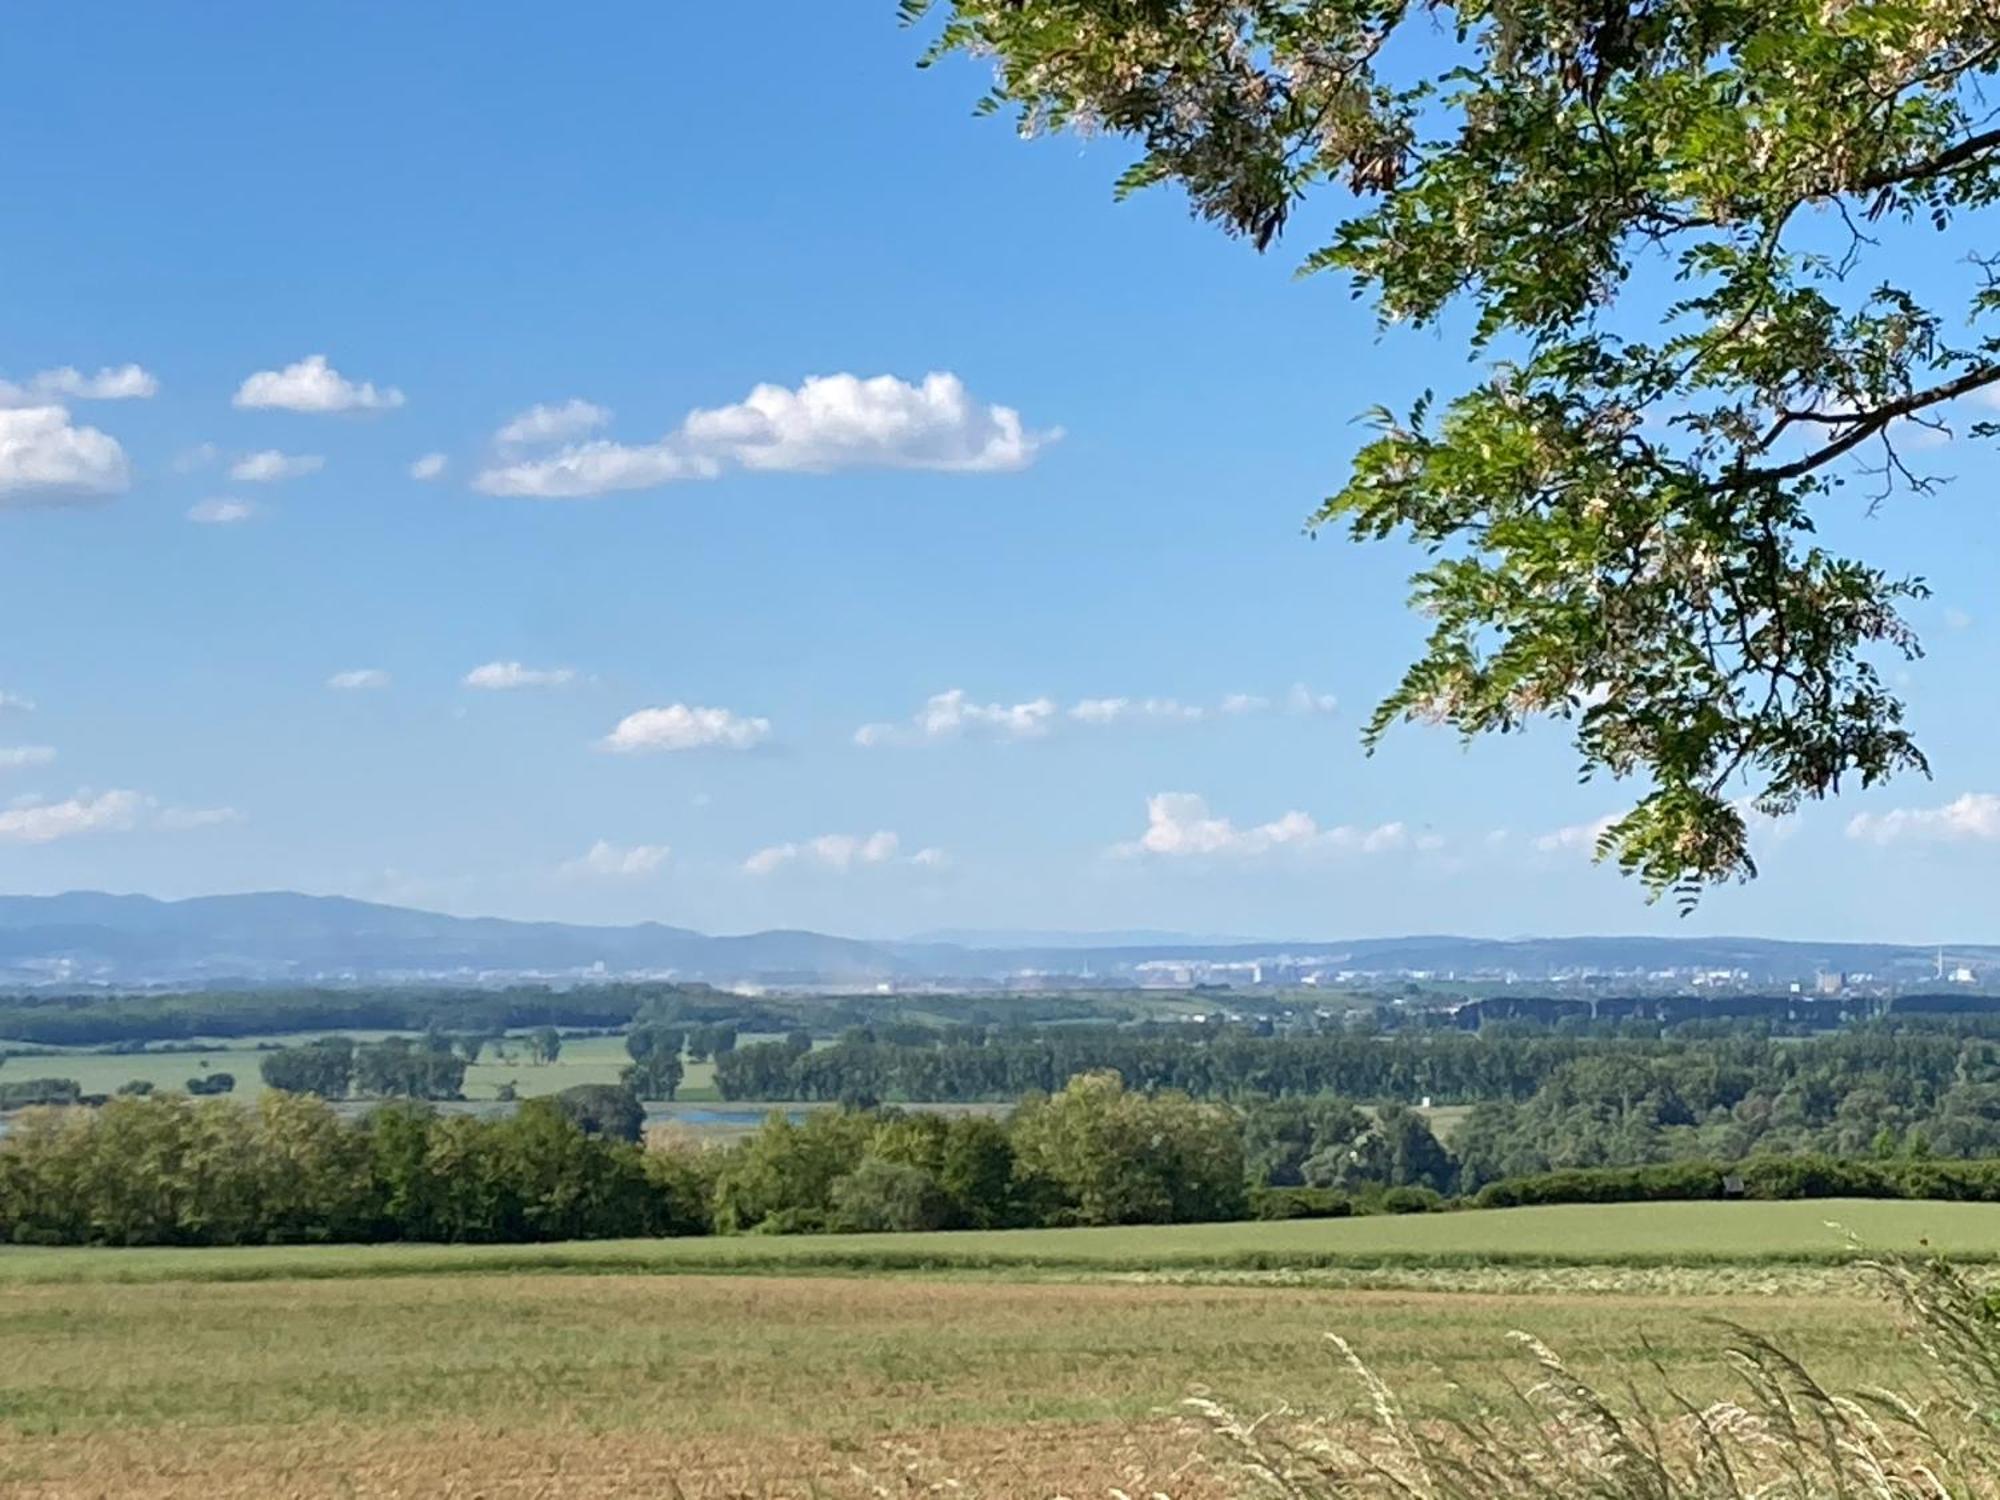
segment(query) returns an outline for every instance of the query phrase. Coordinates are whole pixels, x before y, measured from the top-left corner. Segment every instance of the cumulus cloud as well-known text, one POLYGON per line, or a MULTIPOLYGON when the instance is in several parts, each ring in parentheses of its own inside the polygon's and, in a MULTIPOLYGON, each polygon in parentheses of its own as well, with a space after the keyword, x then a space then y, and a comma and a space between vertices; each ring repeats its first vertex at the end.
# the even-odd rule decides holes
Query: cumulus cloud
POLYGON ((274 449, 248 454, 236 461, 229 470, 230 478, 242 482, 264 483, 281 481, 313 473, 324 467, 325 458, 318 455, 289 455, 274 449))
POLYGON ((48 500, 101 496, 122 492, 129 484, 129 465, 120 443, 98 429, 73 423, 66 408, 56 405, 0 408, 0 506, 11 496, 48 500))
POLYGON ((210 498, 193 505, 186 513, 186 518, 193 523, 207 525, 232 525, 251 520, 259 511, 252 502, 226 498, 210 498))
POLYGON ((1137 841, 1117 846, 1115 852, 1128 856, 1252 858, 1285 851, 1377 854, 1405 848, 1411 841, 1405 825, 1397 821, 1366 828, 1343 825, 1322 828, 1310 815, 1294 809, 1269 822, 1246 827, 1212 813, 1204 797, 1188 792, 1165 792, 1147 799, 1147 828, 1137 841))
POLYGON ((443 475, 448 465, 447 455, 439 452, 432 452, 421 456, 410 464, 408 471, 411 478, 425 482, 434 481, 443 475))
POLYGON ((1537 836, 1533 844, 1537 850, 1544 853, 1580 852, 1594 857, 1600 838, 1623 816, 1618 813, 1610 813, 1591 821, 1563 826, 1537 836))
POLYGON ((350 411, 394 409, 404 404, 403 392, 393 387, 377 388, 373 383, 351 381, 331 367, 325 354, 313 354, 279 370, 256 371, 242 382, 232 404, 245 409, 279 409, 305 413, 333 413, 350 411))
MULTIPOLYGON (((1246 693, 1229 694, 1213 707, 1169 697, 1100 696, 1082 698, 1062 709, 1048 696, 1013 704, 975 702, 960 688, 933 695, 911 719, 903 723, 876 722, 863 725, 852 738, 863 747, 923 743, 954 738, 971 731, 982 731, 1006 739, 1042 738, 1064 721, 1084 728, 1136 724, 1187 724, 1223 717, 1238 718, 1270 711, 1276 706, 1268 697, 1246 693)), ((1334 711, 1334 698, 1295 685, 1282 705, 1293 713, 1322 713, 1334 711)))
POLYGON ((1859 813, 1848 822, 1845 832, 1849 838, 1885 845, 1897 842, 1948 842, 1989 841, 2000 839, 2000 795, 1989 793, 1967 793, 1944 805, 1927 808, 1899 808, 1880 813, 1859 813))
POLYGON ((98 794, 83 792, 61 803, 27 799, 0 810, 0 843, 43 844, 96 832, 128 831, 137 827, 148 806, 147 799, 133 790, 113 790, 98 794))
POLYGON ((878 830, 870 835, 828 834, 801 842, 788 842, 759 849, 743 862, 746 873, 764 877, 796 862, 840 874, 859 868, 898 863, 933 869, 947 863, 942 849, 922 848, 906 859, 899 859, 901 840, 896 833, 878 830))
POLYGON ((498 691, 545 686, 560 686, 573 681, 576 675, 573 669, 565 667, 541 669, 532 668, 516 661, 495 661, 475 667, 463 679, 464 685, 478 689, 498 691))
POLYGON ((654 488, 670 482, 714 477, 720 470, 712 459, 682 452, 667 444, 635 445, 600 441, 568 447, 548 458, 503 464, 483 470, 473 480, 474 489, 496 496, 548 499, 590 498, 618 491, 654 488))
POLYGON ((17 769, 48 765, 56 759, 56 750, 47 746, 18 746, 14 747, 0 747, 0 770, 17 769))
POLYGON ((670 847, 665 845, 620 846, 598 839, 584 855, 559 867, 559 874, 566 879, 596 878, 629 879, 643 878, 656 874, 670 857, 670 847))
POLYGON ((336 691, 356 691, 382 689, 391 685, 390 673, 379 669, 368 668, 339 671, 328 678, 325 686, 336 691))
POLYGON ((151 398, 160 388, 156 378, 137 364, 101 368, 94 374, 86 374, 70 366, 43 371, 20 383, 0 380, 0 405, 41 403, 53 398, 80 400, 114 400, 151 398))
POLYGON ((1032 739, 1046 734, 1059 713, 1055 701, 1045 697, 1009 705, 973 702, 961 688, 933 695, 907 724, 870 723, 855 732, 855 743, 867 747, 898 743, 916 743, 955 738, 969 731, 982 731, 1007 739, 1032 739))
POLYGON ((168 831, 184 831, 240 821, 241 815, 231 808, 194 809, 174 807, 160 808, 154 798, 132 790, 116 789, 97 794, 84 790, 61 802, 32 797, 20 799, 0 810, 0 844, 44 844, 96 833, 128 832, 144 828, 168 831))
POLYGON ((646 709, 627 715, 601 743, 603 748, 620 753, 691 750, 704 748, 749 749, 769 738, 771 723, 767 718, 743 716, 727 709, 675 704, 646 709))
POLYGON ((1170 698, 1131 699, 1123 697, 1083 698, 1067 710, 1068 718, 1087 724, 1105 725, 1139 720, 1188 722, 1205 718, 1206 709, 1170 698))
MULTIPOLYGON (((717 476, 727 469, 806 473, 877 469, 972 473, 1024 469, 1060 432, 1030 432, 1015 409, 976 401, 956 375, 933 372, 916 385, 887 375, 865 379, 849 374, 809 377, 796 389, 761 383, 740 403, 690 412, 678 427, 655 443, 625 444, 602 439, 568 446, 547 457, 504 461, 478 474, 473 485, 487 494, 548 498, 575 498, 717 476)), ((558 407, 537 406, 509 423, 498 435, 503 444, 566 440, 602 425, 610 413, 574 399, 558 407)))
POLYGON ((681 431, 690 445, 753 469, 816 472, 855 468, 925 469, 952 472, 988 472, 1023 468, 1054 434, 1029 434, 1015 409, 976 402, 956 375, 933 371, 917 386, 887 375, 864 379, 849 374, 809 377, 796 391, 772 384, 759 385, 739 404, 691 412, 681 431))
POLYGON ((499 429, 495 436, 497 442, 503 445, 524 445, 567 441, 597 430, 609 423, 614 413, 609 409, 578 398, 574 398, 559 404, 538 404, 518 414, 499 429))

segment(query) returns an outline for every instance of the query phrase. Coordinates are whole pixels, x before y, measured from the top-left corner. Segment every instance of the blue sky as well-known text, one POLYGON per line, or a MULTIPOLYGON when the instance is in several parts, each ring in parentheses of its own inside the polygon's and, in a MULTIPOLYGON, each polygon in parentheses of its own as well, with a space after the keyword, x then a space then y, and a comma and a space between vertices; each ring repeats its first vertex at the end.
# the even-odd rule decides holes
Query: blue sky
POLYGON ((1353 414, 1466 376, 1448 336, 1377 333, 1341 284, 1292 277, 1305 237, 1263 259, 1191 222, 1171 195, 1114 205, 1115 143, 1023 142, 968 110, 980 78, 968 65, 922 72, 888 5, 274 7, 217 0, 199 7, 25 6, 10 18, 0 228, 0 890, 103 888, 174 895, 283 886, 502 915, 897 934, 936 926, 1159 927, 1282 935, 1728 930, 1800 935, 1989 939, 2000 830, 1989 466, 1969 442, 1944 452, 1959 482, 1938 496, 1828 521, 1828 536, 1934 582, 1908 696, 1937 778, 1818 808, 1759 845, 1766 875, 1682 923, 1588 860, 1578 831, 1622 804, 1616 787, 1578 786, 1561 726, 1471 748, 1413 729, 1367 760, 1357 726, 1420 637, 1401 605, 1408 553, 1301 534, 1358 439, 1353 414))

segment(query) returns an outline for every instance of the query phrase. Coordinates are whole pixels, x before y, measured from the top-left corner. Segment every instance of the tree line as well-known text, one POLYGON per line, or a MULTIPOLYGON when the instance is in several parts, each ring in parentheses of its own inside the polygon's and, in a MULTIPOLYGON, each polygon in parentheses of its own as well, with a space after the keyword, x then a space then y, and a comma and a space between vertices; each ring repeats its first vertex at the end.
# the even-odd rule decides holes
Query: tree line
MULTIPOLYGON (((629 1087, 591 1084, 525 1103, 502 1119, 440 1113, 418 1100, 395 1101, 349 1121, 316 1096, 271 1091, 254 1106, 168 1094, 119 1096, 98 1109, 29 1110, 0 1143, 0 1236, 20 1243, 192 1244, 396 1240, 501 1242, 668 1234, 893 1231, 1177 1222, 1676 1197, 1933 1196, 2000 1201, 2000 1157, 1956 1161, 1935 1153, 1965 1140, 1874 1139, 1846 1156, 1762 1135, 1739 1156, 1716 1155, 1698 1128, 1664 1158, 1617 1148, 1591 1163, 1490 1174, 1470 1118, 1447 1146, 1420 1110, 1320 1096, 1221 1102, 1131 1088, 1113 1071, 1079 1074, 1053 1094, 1032 1094, 1007 1116, 825 1107, 797 1119, 777 1111, 747 1140, 722 1146, 684 1136, 641 1143, 644 1107, 629 1087)), ((1625 1089, 1633 1106, 1673 1083, 1683 1102, 1719 1088, 1717 1078, 1625 1077, 1577 1068, 1558 1081, 1567 1096, 1604 1102, 1625 1089)), ((1961 1079, 1941 1096, 1994 1086, 1961 1079)))
POLYGON ((270 1091, 253 1107, 170 1094, 117 1097, 98 1110, 44 1109, 21 1114, 0 1144, 0 1237, 23 1244, 200 1245, 391 1240, 505 1242, 747 1231, 898 1230, 1220 1219, 1246 1212, 1243 1136, 1232 1110, 1180 1096, 1132 1094, 1109 1073, 1076 1080, 1055 1097, 1028 1101, 1008 1120, 883 1111, 819 1111, 797 1124, 780 1114, 738 1146, 640 1143, 642 1110, 630 1090, 600 1084, 528 1101, 504 1119, 439 1113, 418 1102, 390 1103, 350 1121, 317 1096, 270 1091))
POLYGON ((809 1051, 769 1042, 744 1046, 717 1060, 716 1085, 725 1098, 735 1100, 993 1102, 1054 1089, 1079 1072, 1112 1069, 1135 1089, 1171 1088, 1209 1099, 1331 1094, 1373 1101, 1467 1104, 1527 1101, 1553 1080, 1587 1062, 1671 1071, 1685 1066, 1718 1081, 1697 1105, 1733 1104, 1755 1089, 1777 1094, 1819 1078, 1865 1073, 1892 1097, 1931 1105, 1964 1063, 1975 1071, 2000 1029, 1990 1017, 1879 1021, 1802 1039, 1783 1036, 1756 1025, 1708 1024, 1672 1028, 1557 1030, 1522 1024, 1493 1025, 1477 1031, 1415 1027, 1385 1032, 1363 1025, 1318 1033, 1262 1035, 1241 1027, 1053 1027, 1030 1031, 933 1030, 917 1041, 858 1028, 831 1046, 809 1051))

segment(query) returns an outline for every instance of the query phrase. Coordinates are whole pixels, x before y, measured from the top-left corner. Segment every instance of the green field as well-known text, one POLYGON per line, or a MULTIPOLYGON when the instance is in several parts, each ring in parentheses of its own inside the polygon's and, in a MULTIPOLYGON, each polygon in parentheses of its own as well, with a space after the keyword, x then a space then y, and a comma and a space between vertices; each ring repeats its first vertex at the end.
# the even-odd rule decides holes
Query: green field
MULTIPOLYGON (((146 1081, 159 1091, 182 1090, 189 1079, 210 1072, 230 1072, 236 1079, 235 1097, 251 1100, 263 1092, 260 1042, 283 1045, 312 1040, 308 1035, 242 1039, 204 1051, 117 1053, 95 1050, 42 1050, 9 1058, 0 1070, 0 1079, 23 1079, 42 1076, 74 1078, 85 1093, 111 1094, 129 1081, 146 1081)), ((501 1085, 512 1082, 521 1098, 547 1094, 578 1084, 613 1083, 630 1060, 622 1036, 568 1038, 556 1063, 544 1065, 530 1061, 523 1040, 511 1037, 504 1046, 510 1060, 494 1061, 491 1052, 467 1070, 465 1097, 471 1100, 494 1100, 501 1085)), ((712 1063, 689 1063, 679 1097, 684 1102, 716 1101, 712 1063)), ((348 1033, 360 1040, 377 1040, 382 1033, 348 1033)))
MULTIPOLYGON (((1419 1221, 991 1235, 982 1275, 788 1275, 825 1242, 745 1241, 477 1250, 17 1251, 0 1256, 0 1491, 14 1500, 72 1497, 446 1496, 558 1500, 895 1495, 1026 1496, 1166 1493, 1176 1500, 1218 1500, 1228 1492, 1194 1458, 1202 1440, 1174 1417, 1181 1399, 1203 1386, 1246 1410, 1361 1411, 1362 1396, 1323 1339, 1339 1331, 1421 1408, 1455 1409, 1500 1378, 1513 1328, 1542 1335, 1580 1371, 1664 1403, 1668 1389, 1705 1401, 1735 1391, 1715 1319, 1732 1318, 1776 1335, 1833 1383, 1912 1383, 1921 1357, 1855 1269, 1798 1267, 1750 1284, 1716 1267, 1647 1289, 1606 1289, 1582 1272, 1552 1271, 1499 1295, 1452 1271, 1417 1272, 1397 1291, 1181 1283, 1106 1274, 1135 1258, 1160 1266, 1246 1244, 1421 1246, 1426 1253, 1521 1250, 1577 1238, 1610 1254, 1633 1244, 1640 1224, 1623 1210, 1522 1210, 1419 1221), (723 1254, 762 1258, 758 1274, 708 1275, 723 1254), (1071 1271, 1034 1277, 1016 1256, 1073 1258, 1071 1271)), ((1807 1220, 1776 1204, 1715 1208, 1713 1243, 1789 1253, 1819 1248, 1807 1220)), ((1871 1221, 1884 1236, 1939 1231, 1988 1245, 1994 1217, 1950 1214, 1871 1221)), ((1693 1215, 1667 1212, 1659 1222, 1683 1244, 1696 1230, 1693 1215)), ((1847 1218, 1899 1205, 1837 1205, 1847 1218)))
POLYGON ((1873 1200, 1572 1205, 1420 1215, 1195 1225, 845 1236, 727 1236, 506 1246, 301 1246, 224 1249, 45 1249, 0 1246, 0 1285, 55 1281, 205 1281, 403 1276, 508 1271, 695 1273, 869 1270, 1154 1272, 1396 1267, 1726 1266, 1839 1264, 1861 1253, 1941 1253, 1969 1262, 2000 1261, 2000 1205, 1873 1200))

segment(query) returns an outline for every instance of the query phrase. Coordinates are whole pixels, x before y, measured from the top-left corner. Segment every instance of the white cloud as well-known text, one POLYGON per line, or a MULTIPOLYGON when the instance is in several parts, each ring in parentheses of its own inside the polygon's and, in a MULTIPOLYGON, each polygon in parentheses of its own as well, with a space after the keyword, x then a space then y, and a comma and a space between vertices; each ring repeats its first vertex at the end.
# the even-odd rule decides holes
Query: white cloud
POLYGON ((22 713, 33 712, 36 707, 34 700, 21 695, 0 690, 0 713, 22 713))
POLYGON ((1968 611, 1951 606, 1944 611, 1944 621, 1948 629, 1955 631, 1962 631, 1970 629, 1976 621, 1968 611))
POLYGON ((70 366, 43 371, 18 384, 0 379, 0 405, 41 403, 55 397, 82 400, 150 399, 159 388, 157 379, 138 365, 129 363, 118 367, 103 367, 90 376, 70 366))
POLYGON ((586 854, 559 867, 559 875, 567 879, 597 878, 634 879, 655 875, 670 857, 670 847, 663 845, 639 845, 623 847, 599 839, 586 854))
POLYGON ((172 460, 172 466, 177 472, 190 473, 206 467, 219 459, 221 450, 214 442, 203 442, 182 451, 172 460))
POLYGON ((0 747, 0 770, 18 769, 48 765, 56 759, 56 750, 47 746, 19 746, 15 747, 0 747))
POLYGON ((117 789, 95 794, 84 789, 68 799, 54 802, 39 798, 22 798, 0 809, 0 843, 43 844, 95 833, 129 832, 143 828, 166 831, 185 831, 241 821, 241 814, 230 808, 159 808, 155 798, 131 790, 117 789))
POLYGON ((114 790, 95 795, 84 791, 63 802, 22 801, 0 810, 0 843, 41 844, 95 832, 127 831, 137 826, 147 806, 147 799, 130 790, 114 790))
POLYGON ((1117 846, 1114 853, 1135 856, 1251 858, 1282 851, 1377 854, 1404 848, 1410 841, 1406 826, 1398 821, 1367 828, 1340 825, 1322 829, 1310 815, 1293 809, 1271 822, 1242 828, 1226 817, 1213 816, 1204 798, 1194 793, 1167 792, 1147 798, 1148 827, 1137 841, 1117 846))
POLYGON ((80 497, 107 495, 125 490, 129 481, 129 467, 123 449, 116 440, 96 428, 74 425, 66 409, 56 405, 0 408, 0 505, 9 494, 80 497))
POLYGON ((186 512, 186 518, 192 522, 205 525, 225 525, 238 524, 251 519, 259 512, 257 506, 250 502, 226 498, 210 498, 197 503, 186 512))
POLYGON ((384 670, 370 668, 345 670, 336 673, 327 679, 326 687, 340 691, 352 691, 382 689, 390 685, 392 676, 384 670))
MULTIPOLYGON (((679 427, 654 443, 634 445, 602 440, 568 446, 546 458, 502 463, 477 475, 474 488, 496 495, 570 499, 714 476, 731 467, 750 471, 819 473, 863 469, 993 472, 1024 468, 1059 432, 1029 432, 1013 408, 978 403, 954 374, 932 373, 917 385, 887 375, 864 379, 848 374, 809 377, 797 389, 760 384, 741 403, 690 412, 679 427)), ((598 427, 610 414, 586 402, 572 401, 560 407, 536 407, 501 429, 502 443, 563 439, 598 427)))
POLYGON ((332 368, 324 354, 313 354, 279 371, 259 371, 244 379, 232 403, 245 409, 279 409, 308 413, 328 413, 361 410, 380 410, 400 407, 405 402, 402 392, 393 387, 378 388, 371 383, 349 381, 332 368))
POLYGON ((171 831, 187 831, 238 823, 244 820, 243 814, 234 808, 233 807, 193 808, 170 807, 160 811, 156 821, 158 827, 171 831))
POLYGON ((560 404, 538 404, 518 414, 499 429, 495 436, 498 443, 505 445, 520 445, 568 441, 607 425, 614 414, 609 409, 578 398, 573 398, 560 404))
POLYGON ((545 686, 560 686, 573 681, 576 675, 573 669, 567 667, 543 669, 530 668, 517 661, 497 661, 481 665, 469 671, 463 680, 465 686, 487 690, 506 690, 545 686))
POLYGON ((288 455, 277 450, 264 450, 246 455, 232 465, 228 473, 232 479, 242 482, 277 482, 313 473, 324 467, 325 458, 318 455, 288 455))
MULTIPOLYGON (((787 843, 761 848, 744 861, 744 871, 753 875, 766 876, 791 863, 802 862, 837 873, 845 873, 857 867, 886 865, 896 860, 900 849, 899 835, 888 831, 878 831, 868 835, 828 834, 800 843, 787 843)), ((943 861, 942 850, 926 849, 911 857, 913 862, 933 867, 943 861)))
POLYGON ((1900 808, 1881 813, 1857 813, 1846 826, 1847 837, 1883 845, 1901 841, 1952 842, 2000 840, 2000 795, 1989 793, 1967 793, 1944 805, 1930 808, 1900 808))
POLYGON ((693 449, 726 457, 748 469, 817 472, 856 468, 926 469, 953 472, 988 472, 1023 468, 1055 434, 1029 434, 1014 408, 977 403, 956 375, 933 371, 917 386, 887 375, 864 379, 849 374, 809 377, 796 391, 772 384, 758 385, 742 403, 690 413, 681 432, 693 449))
POLYGON ((954 738, 970 730, 987 731, 1007 739, 1029 739, 1044 736, 1057 716, 1057 704, 1045 697, 1010 705, 973 703, 962 689, 953 689, 932 696, 905 726, 880 723, 863 725, 854 735, 855 743, 864 746, 931 741, 954 738))
POLYGON ((668 444, 631 446, 606 440, 568 447, 550 458, 508 464, 481 471, 473 480, 474 488, 489 495, 546 499, 589 498, 617 491, 653 488, 673 481, 712 478, 720 471, 714 460, 681 452, 668 444))
MULTIPOLYGON (((983 730, 1007 739, 1043 738, 1064 719, 1077 725, 1095 727, 1143 723, 1196 723, 1219 716, 1242 717, 1267 712, 1275 706, 1270 698, 1246 693, 1227 694, 1214 708, 1169 697, 1102 696, 1079 699, 1063 710, 1048 696, 1010 705, 972 702, 963 690, 955 689, 932 696, 910 720, 902 724, 879 722, 864 724, 852 738, 861 747, 921 743, 959 737, 968 731, 983 730)), ((1332 695, 1316 694, 1299 683, 1283 702, 1288 711, 1296 713, 1329 713, 1337 707, 1332 695)))
POLYGON ((410 464, 408 471, 411 478, 425 482, 434 481, 443 475, 448 465, 447 456, 440 452, 432 452, 421 456, 410 464))
POLYGON ((1084 724, 1103 725, 1140 720, 1189 722, 1204 718, 1207 711, 1198 706, 1184 704, 1172 698, 1152 698, 1137 700, 1121 697, 1082 699, 1068 709, 1068 717, 1084 724))
POLYGON ((1600 839, 1605 832, 1620 820, 1621 814, 1610 813, 1592 821, 1564 826, 1537 836, 1533 845, 1542 853, 1581 852, 1594 857, 1600 839))
POLYGON ((744 750, 763 742, 770 735, 771 723, 767 718, 741 716, 728 709, 675 704, 641 710, 625 717, 601 743, 603 748, 617 752, 681 751, 713 747, 744 750))

